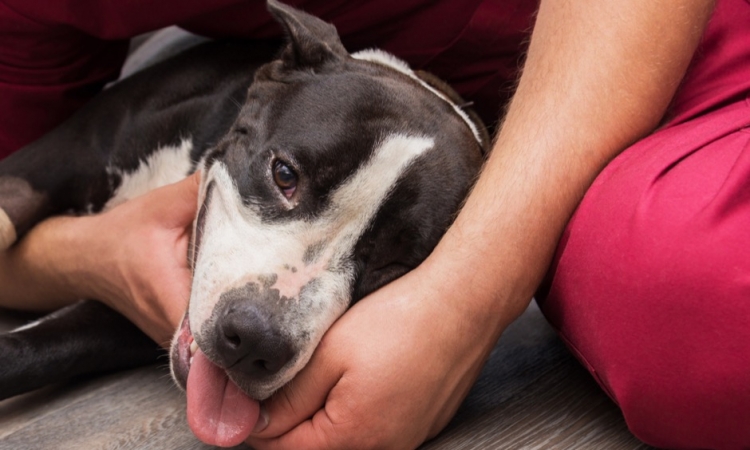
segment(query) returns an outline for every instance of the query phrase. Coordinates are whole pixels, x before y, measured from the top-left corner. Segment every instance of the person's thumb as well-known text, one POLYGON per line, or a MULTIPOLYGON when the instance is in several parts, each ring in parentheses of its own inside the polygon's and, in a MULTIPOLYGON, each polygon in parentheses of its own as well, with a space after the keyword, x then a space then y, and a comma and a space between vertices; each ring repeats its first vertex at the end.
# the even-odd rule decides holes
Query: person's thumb
POLYGON ((306 367, 296 375, 294 379, 261 405, 261 414, 249 442, 255 439, 263 440, 280 436, 290 431, 306 420, 323 407, 330 391, 334 388, 342 375, 340 366, 325 360, 330 356, 327 351, 319 347, 306 367))
POLYGON ((161 216, 164 221, 163 225, 170 228, 186 228, 190 226, 196 215, 201 172, 197 172, 176 183, 165 186, 152 192, 151 205, 162 212, 161 216))

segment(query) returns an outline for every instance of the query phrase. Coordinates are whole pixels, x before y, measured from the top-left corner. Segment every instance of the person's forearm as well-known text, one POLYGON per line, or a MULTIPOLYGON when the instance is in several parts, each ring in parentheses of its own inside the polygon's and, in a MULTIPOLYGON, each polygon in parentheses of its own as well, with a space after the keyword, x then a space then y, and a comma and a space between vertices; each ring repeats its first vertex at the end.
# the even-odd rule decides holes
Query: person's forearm
POLYGON ((460 309, 471 314, 473 326, 480 328, 476 321, 495 322, 486 326, 495 329, 494 338, 524 310, 547 270, 562 232, 585 191, 607 162, 629 145, 654 129, 661 119, 689 64, 713 6, 710 0, 690 0, 617 2, 555 0, 542 1, 523 73, 492 153, 478 182, 457 219, 427 262, 447 296, 461 299, 460 309))
POLYGON ((6 252, 0 252, 0 307, 31 311, 48 311, 70 304, 83 297, 86 292, 82 282, 86 277, 81 273, 83 267, 76 238, 79 234, 79 223, 85 219, 69 217, 56 217, 40 224, 30 231, 29 235, 6 252))

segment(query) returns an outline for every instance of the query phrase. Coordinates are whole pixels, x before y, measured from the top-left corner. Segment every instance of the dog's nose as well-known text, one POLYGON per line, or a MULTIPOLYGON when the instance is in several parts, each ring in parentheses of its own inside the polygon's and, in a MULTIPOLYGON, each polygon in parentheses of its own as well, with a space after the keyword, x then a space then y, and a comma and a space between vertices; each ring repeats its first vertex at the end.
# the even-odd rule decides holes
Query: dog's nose
POLYGON ((241 302, 226 304, 217 324, 218 328, 216 347, 221 362, 225 367, 234 369, 250 377, 261 379, 277 373, 294 355, 294 350, 291 344, 271 323, 267 315, 253 305, 241 302))

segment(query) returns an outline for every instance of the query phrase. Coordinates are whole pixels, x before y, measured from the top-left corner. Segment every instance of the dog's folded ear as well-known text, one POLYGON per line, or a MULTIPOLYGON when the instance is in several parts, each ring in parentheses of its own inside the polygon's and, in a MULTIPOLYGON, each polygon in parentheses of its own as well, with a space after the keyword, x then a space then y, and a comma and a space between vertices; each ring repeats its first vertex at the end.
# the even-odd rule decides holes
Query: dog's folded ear
POLYGON ((348 53, 344 47, 334 26, 304 12, 274 0, 267 0, 268 11, 284 26, 290 41, 280 57, 289 68, 317 68, 327 62, 346 57, 348 53))

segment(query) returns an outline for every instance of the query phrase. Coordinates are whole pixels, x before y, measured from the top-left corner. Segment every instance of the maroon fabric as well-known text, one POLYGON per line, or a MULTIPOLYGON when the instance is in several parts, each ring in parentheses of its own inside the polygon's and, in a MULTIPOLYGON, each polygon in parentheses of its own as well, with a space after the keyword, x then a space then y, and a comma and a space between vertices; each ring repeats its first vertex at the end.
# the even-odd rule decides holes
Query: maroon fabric
MULTIPOLYGON (((0 155, 0 159, 42 135, 77 110, 107 82, 116 78, 125 57, 128 39, 137 34, 174 24, 196 33, 214 37, 268 38, 281 36, 281 30, 266 11, 264 0, 182 0, 176 3, 157 0, 104 1, 96 0, 61 0, 34 2, 19 0, 0 0, 0 155)), ((474 101, 480 113, 490 123, 496 122, 502 104, 507 100, 517 70, 520 47, 531 27, 531 18, 536 5, 534 1, 512 0, 292 0, 288 2, 336 24, 349 51, 378 46, 405 59, 416 68, 430 70, 450 82, 469 100, 474 101)))
POLYGON ((625 151, 604 170, 590 188, 566 230, 555 259, 549 296, 540 300, 543 312, 582 362, 623 411, 631 432, 649 444, 670 448, 750 448, 750 4, 744 0, 718 0, 717 8, 689 73, 673 103, 670 118, 664 128, 625 151))

